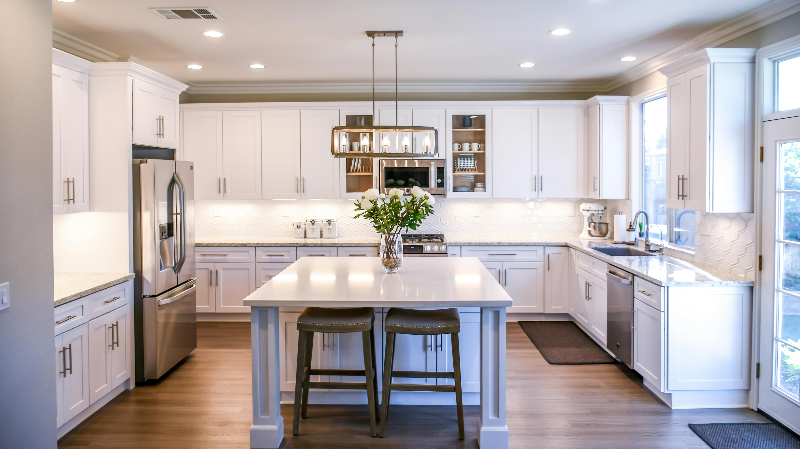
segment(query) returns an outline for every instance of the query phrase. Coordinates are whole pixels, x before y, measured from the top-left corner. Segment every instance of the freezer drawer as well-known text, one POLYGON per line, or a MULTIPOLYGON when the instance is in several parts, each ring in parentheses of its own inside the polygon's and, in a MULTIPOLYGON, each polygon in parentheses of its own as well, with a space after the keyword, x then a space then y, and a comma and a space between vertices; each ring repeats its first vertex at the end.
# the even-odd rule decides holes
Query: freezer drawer
POLYGON ((144 379, 158 379, 193 351, 197 346, 196 323, 196 283, 193 279, 156 297, 146 297, 142 299, 143 304, 144 336, 144 379))

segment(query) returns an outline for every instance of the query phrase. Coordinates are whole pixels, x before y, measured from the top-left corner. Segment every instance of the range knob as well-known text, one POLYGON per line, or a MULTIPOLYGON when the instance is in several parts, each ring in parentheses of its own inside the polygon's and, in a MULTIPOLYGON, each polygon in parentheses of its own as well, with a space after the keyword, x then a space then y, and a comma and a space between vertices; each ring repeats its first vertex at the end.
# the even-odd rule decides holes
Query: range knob
POLYGON ((426 245, 425 247, 425 251, 431 251, 431 247, 430 245, 426 245))
POLYGON ((446 244, 442 244, 440 248, 441 248, 441 251, 446 251, 446 244))
POLYGON ((439 247, 438 245, 434 245, 433 250, 434 252, 438 252, 439 251, 439 247))

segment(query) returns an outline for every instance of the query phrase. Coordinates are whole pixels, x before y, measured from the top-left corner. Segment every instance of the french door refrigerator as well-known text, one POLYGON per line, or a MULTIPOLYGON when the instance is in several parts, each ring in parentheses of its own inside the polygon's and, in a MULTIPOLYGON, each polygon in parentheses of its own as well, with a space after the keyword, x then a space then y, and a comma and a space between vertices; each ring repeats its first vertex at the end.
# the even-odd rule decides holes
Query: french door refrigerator
POLYGON ((192 162, 149 159, 133 159, 133 182, 135 294, 134 309, 136 348, 136 381, 140 382, 161 377, 196 348, 196 274, 194 246, 194 175, 192 162))

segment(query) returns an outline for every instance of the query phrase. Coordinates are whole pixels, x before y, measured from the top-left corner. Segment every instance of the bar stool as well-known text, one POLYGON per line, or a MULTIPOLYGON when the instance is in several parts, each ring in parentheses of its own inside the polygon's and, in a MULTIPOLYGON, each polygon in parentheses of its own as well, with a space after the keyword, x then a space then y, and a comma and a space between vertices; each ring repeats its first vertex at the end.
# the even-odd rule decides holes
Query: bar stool
POLYGON ((379 436, 384 437, 388 414, 391 390, 417 391, 455 392, 456 397, 459 433, 459 439, 464 440, 464 427, 461 380, 459 346, 458 334, 460 330, 460 319, 458 311, 454 308, 433 310, 419 310, 395 308, 390 308, 385 317, 384 326, 386 333, 386 352, 384 364, 384 374, 381 417, 379 436), (433 335, 450 334, 452 346, 453 372, 437 372, 393 371, 395 340, 396 334, 425 335, 433 335), (393 383, 391 377, 416 378, 445 378, 454 379, 454 386, 440 385, 431 386, 393 383))
POLYGON ((376 420, 378 413, 377 374, 376 370, 374 326, 375 311, 372 307, 354 308, 332 308, 308 307, 299 315, 297 326, 299 333, 293 428, 293 435, 298 436, 300 417, 306 418, 309 388, 338 389, 367 389, 371 436, 376 436, 376 420), (361 332, 362 336, 365 370, 311 369, 314 332, 325 333, 338 333, 361 332), (311 382, 310 377, 314 375, 365 376, 365 383, 349 382, 311 382))

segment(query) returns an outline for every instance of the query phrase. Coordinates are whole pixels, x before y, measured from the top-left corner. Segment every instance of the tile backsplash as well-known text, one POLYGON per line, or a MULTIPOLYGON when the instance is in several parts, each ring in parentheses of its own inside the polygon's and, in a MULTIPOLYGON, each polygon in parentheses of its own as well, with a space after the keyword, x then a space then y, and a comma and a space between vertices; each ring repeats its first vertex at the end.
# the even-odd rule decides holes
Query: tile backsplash
MULTIPOLYGON (((435 232, 453 236, 487 236, 510 235, 539 236, 576 236, 581 232, 582 218, 579 208, 581 201, 567 200, 476 199, 472 200, 437 198, 434 215, 427 218, 416 232, 435 232)), ((295 200, 289 201, 263 200, 259 201, 196 201, 196 232, 198 237, 288 237, 292 235, 291 223, 308 219, 337 219, 340 237, 353 237, 375 234, 366 219, 354 219, 354 208, 352 200, 295 200)))

